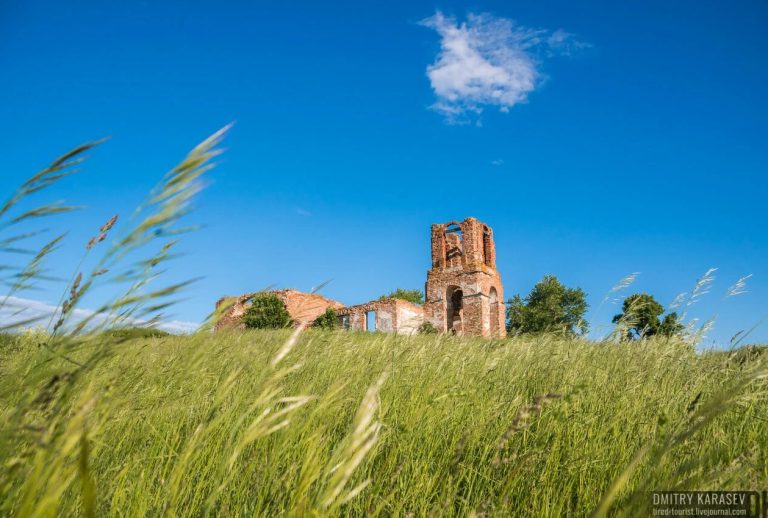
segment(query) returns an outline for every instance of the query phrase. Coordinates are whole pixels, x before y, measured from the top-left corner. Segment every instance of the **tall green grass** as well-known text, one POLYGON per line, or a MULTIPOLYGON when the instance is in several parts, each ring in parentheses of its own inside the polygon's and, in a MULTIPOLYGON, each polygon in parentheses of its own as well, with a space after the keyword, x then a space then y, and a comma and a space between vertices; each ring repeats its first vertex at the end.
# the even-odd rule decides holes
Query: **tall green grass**
MULTIPOLYGON (((62 432, 36 444, 23 433, 2 443, 2 513, 15 515, 212 515, 519 516, 611 514, 642 514, 648 489, 765 489, 768 485, 768 389, 764 359, 719 353, 697 354, 686 344, 670 341, 612 344, 544 337, 492 341, 436 335, 415 337, 337 332, 252 332, 132 339, 120 343, 118 350, 76 381, 63 399, 62 432)), ((40 338, 31 335, 8 339, 0 351, 0 413, 3 429, 47 427, 57 383, 72 365, 33 345, 40 338), (32 391, 39 395, 20 422, 12 422, 21 394, 32 391)), ((104 337, 92 335, 73 359, 97 346, 104 337)))

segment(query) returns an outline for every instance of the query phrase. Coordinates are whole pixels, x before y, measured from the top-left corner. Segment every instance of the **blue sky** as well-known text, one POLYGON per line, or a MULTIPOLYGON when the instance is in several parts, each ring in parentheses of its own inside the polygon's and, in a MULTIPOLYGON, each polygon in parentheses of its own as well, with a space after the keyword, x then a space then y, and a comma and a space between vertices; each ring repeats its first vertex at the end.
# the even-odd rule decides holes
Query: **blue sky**
MULTIPOLYGON (((363 302, 397 287, 422 287, 429 264, 429 224, 473 215, 495 228, 498 260, 507 296, 526 292, 546 273, 589 293, 592 326, 600 332, 618 307, 600 302, 617 281, 631 272, 642 272, 629 291, 648 291, 667 305, 710 267, 718 267, 711 292, 690 311, 703 320, 718 316, 709 340, 722 341, 768 316, 768 236, 764 206, 768 180, 768 102, 765 97, 768 5, 761 1, 709 2, 394 2, 4 2, 0 8, 0 139, 3 151, 2 185, 6 193, 63 151, 83 141, 111 135, 79 175, 61 184, 51 196, 89 205, 87 209, 59 220, 71 244, 57 254, 56 267, 68 273, 94 229, 116 212, 125 218, 155 183, 191 146, 228 122, 236 121, 218 168, 211 173, 193 219, 206 226, 182 241, 185 253, 168 279, 204 276, 175 310, 174 319, 199 322, 219 297, 273 285, 306 290, 330 278, 325 294, 349 304, 363 302), (726 288, 749 273, 747 293, 724 300, 726 288)), ((55 303, 62 286, 23 294, 44 303, 55 303)), ((768 325, 756 329, 750 341, 768 341, 768 325)))

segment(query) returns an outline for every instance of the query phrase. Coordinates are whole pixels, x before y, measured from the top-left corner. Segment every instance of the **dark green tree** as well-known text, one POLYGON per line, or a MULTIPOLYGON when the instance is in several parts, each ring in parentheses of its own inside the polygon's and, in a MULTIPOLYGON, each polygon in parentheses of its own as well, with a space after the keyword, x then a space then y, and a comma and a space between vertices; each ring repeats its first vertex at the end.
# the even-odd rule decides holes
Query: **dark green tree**
POLYGON ((665 313, 665 308, 648 293, 638 293, 629 296, 623 301, 622 312, 613 317, 613 323, 617 324, 627 340, 637 339, 659 335, 669 337, 681 334, 685 327, 679 322, 677 312, 671 312, 665 315, 663 319, 659 318, 665 313))
POLYGON ((335 309, 328 307, 326 311, 315 319, 313 323, 313 327, 314 327, 326 330, 335 330, 338 326, 338 317, 337 313, 335 309))
POLYGON ((588 332, 588 322, 583 318, 588 308, 585 292, 579 288, 569 288, 563 285, 555 276, 547 275, 537 283, 528 295, 524 298, 517 294, 507 302, 507 330, 512 333, 530 333, 561 332, 571 335, 588 332))
POLYGON ((286 328, 292 324, 292 320, 284 304, 275 294, 266 293, 254 296, 251 300, 251 304, 246 310, 242 318, 243 322, 247 328, 256 329, 275 329, 286 328))
POLYGON ((685 327, 680 321, 676 312, 670 312, 664 316, 659 329, 659 334, 666 337, 679 336, 683 334, 685 327))
POLYGON ((407 289, 397 288, 396 290, 386 295, 382 295, 378 300, 397 299, 408 301, 420 305, 424 305, 424 294, 421 290, 415 289, 407 289))

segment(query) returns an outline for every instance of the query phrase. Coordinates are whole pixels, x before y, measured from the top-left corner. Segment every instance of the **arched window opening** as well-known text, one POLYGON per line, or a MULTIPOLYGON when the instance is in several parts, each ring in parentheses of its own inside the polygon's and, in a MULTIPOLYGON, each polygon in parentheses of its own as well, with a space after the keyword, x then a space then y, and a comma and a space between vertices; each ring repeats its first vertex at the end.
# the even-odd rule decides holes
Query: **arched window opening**
POLYGON ((461 228, 458 224, 452 223, 447 226, 445 232, 445 239, 446 261, 449 266, 459 265, 464 251, 463 244, 463 237, 461 228))
POLYGON ((446 327, 447 331, 456 334, 461 334, 463 330, 463 292, 458 286, 448 286, 446 293, 446 327))

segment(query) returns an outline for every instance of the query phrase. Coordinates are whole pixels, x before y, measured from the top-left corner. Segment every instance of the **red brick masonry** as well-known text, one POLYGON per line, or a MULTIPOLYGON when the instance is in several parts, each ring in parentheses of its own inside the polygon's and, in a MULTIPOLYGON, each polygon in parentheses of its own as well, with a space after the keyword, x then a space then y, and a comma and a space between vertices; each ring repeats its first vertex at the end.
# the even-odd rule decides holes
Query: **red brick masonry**
MULTIPOLYGON (((463 221, 431 225, 431 244, 432 266, 427 275, 424 306, 396 299, 377 300, 364 304, 346 307, 339 302, 314 294, 304 293, 290 289, 271 292, 283 301, 295 323, 310 323, 329 308, 336 309, 341 327, 349 330, 390 332, 413 335, 426 320, 441 332, 481 336, 505 336, 505 313, 502 282, 496 268, 495 245, 492 228, 474 218, 468 218, 463 221)), ((216 331, 227 327, 242 328, 241 318, 249 304, 250 299, 259 292, 254 292, 235 297, 224 297, 217 302, 216 309, 222 313, 215 327, 216 331)))
POLYGON ((427 272, 425 314, 425 320, 430 322, 440 331, 459 334, 483 336, 506 336, 505 313, 502 282, 496 268, 495 245, 492 228, 474 218, 468 218, 463 221, 432 225, 432 268, 427 272))

